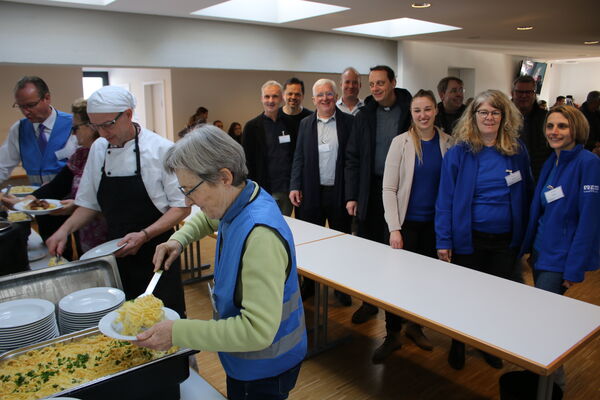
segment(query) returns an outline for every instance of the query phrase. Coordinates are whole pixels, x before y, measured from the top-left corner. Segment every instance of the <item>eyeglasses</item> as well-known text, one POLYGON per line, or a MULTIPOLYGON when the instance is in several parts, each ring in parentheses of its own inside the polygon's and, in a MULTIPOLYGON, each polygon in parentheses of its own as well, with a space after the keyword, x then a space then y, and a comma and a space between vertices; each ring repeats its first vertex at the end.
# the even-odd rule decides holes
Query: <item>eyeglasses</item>
POLYGON ((476 113, 480 118, 484 119, 491 115, 494 119, 498 119, 499 118, 502 116, 502 112, 498 111, 491 111, 483 110, 480 110, 476 111, 476 113))
POLYGON ((322 98, 332 98, 336 95, 332 92, 323 92, 315 94, 315 98, 321 99, 322 98))
POLYGON ((27 110, 31 109, 35 107, 43 100, 45 99, 41 98, 36 102, 30 103, 22 105, 15 103, 11 106, 14 108, 18 108, 21 110, 27 110))
POLYGON ((72 134, 76 134, 80 127, 85 126, 89 126, 89 123, 85 122, 87 123, 76 124, 78 125, 73 125, 71 128, 71 132, 72 134))
POLYGON ((178 188, 183 195, 187 197, 189 197, 201 184, 205 182, 206 181, 202 180, 200 182, 191 189, 188 191, 187 192, 183 186, 178 186, 178 188))
POLYGON ((465 93, 465 89, 462 87, 458 88, 453 88, 448 91, 449 93, 454 94, 460 93, 464 94, 465 93))
POLYGON ((535 90, 514 90, 514 92, 518 95, 530 95, 535 93, 535 90))
POLYGON ((99 124, 89 123, 88 125, 92 128, 96 130, 103 129, 109 129, 113 128, 117 121, 124 113, 124 111, 122 111, 111 121, 104 122, 99 124))

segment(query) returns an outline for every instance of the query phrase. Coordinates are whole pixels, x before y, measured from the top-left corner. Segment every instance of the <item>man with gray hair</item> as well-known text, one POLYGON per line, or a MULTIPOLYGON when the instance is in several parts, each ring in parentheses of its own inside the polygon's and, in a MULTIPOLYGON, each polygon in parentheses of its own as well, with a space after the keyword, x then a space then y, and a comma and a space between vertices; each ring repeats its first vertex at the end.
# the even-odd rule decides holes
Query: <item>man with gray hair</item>
MULTIPOLYGON (((100 213, 106 218, 109 230, 108 238, 117 241, 114 248, 121 279, 127 299, 133 299, 143 293, 153 274, 153 258, 155 247, 169 238, 174 231, 173 227, 189 214, 190 208, 186 206, 184 192, 179 189, 176 176, 163 170, 162 162, 167 150, 174 144, 155 133, 141 127, 132 121, 136 101, 132 94, 123 88, 115 86, 105 86, 92 94, 88 99, 87 108, 91 126, 99 132, 100 136, 91 147, 75 201, 78 208, 46 243, 51 254, 62 254, 68 236, 90 222, 100 213)), ((167 306, 185 317, 185 305, 179 263, 174 263, 170 270, 164 272, 154 293, 167 306)))
POLYGON ((585 102, 581 105, 580 110, 584 115, 588 121, 590 128, 588 139, 585 148, 595 153, 600 156, 600 91, 590 91, 588 94, 585 102))
POLYGON ((341 73, 341 81, 342 97, 337 101, 336 105, 338 109, 344 112, 355 116, 363 105, 364 107, 364 102, 358 97, 361 86, 361 78, 359 73, 354 67, 348 67, 341 73))
POLYGON ((245 124, 242 136, 242 145, 244 149, 249 173, 248 177, 255 181, 272 195, 283 214, 287 216, 291 215, 293 207, 289 199, 289 190, 290 174, 297 133, 290 125, 289 120, 284 117, 281 109, 283 88, 279 82, 271 80, 264 83, 261 88, 261 101, 263 108, 263 112, 245 124))
MULTIPOLYGON (((327 221, 330 228, 343 232, 350 233, 351 216, 346 212, 344 197, 344 173, 346 145, 352 128, 354 117, 341 111, 336 107, 337 91, 335 83, 329 79, 319 79, 313 86, 313 102, 317 111, 300 122, 299 134, 292 167, 289 198, 291 202, 296 207, 296 217, 302 220, 324 226, 327 221)), ((314 282, 305 279, 303 299, 314 293, 314 282)), ((351 296, 335 291, 336 297, 346 306, 351 305, 351 296)))

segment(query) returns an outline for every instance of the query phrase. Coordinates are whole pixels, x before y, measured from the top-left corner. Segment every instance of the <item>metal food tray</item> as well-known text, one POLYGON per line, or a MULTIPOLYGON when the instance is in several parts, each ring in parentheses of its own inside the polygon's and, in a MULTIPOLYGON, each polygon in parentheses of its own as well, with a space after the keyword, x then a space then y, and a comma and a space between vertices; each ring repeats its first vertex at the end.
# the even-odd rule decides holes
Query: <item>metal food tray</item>
POLYGON ((64 297, 78 290, 95 287, 111 287, 123 289, 116 261, 113 255, 109 255, 88 260, 72 262, 65 264, 33 271, 29 271, 2 276, 0 276, 0 302, 25 298, 41 298, 57 304, 64 297))
MULTIPOLYGON (((50 398, 58 396, 75 396, 84 400, 107 399, 119 394, 119 398, 138 399, 179 399, 179 384, 189 377, 189 366, 188 357, 197 351, 183 348, 179 351, 134 367, 84 383, 56 393, 46 398, 50 398)), ((61 336, 32 345, 0 354, 0 362, 8 360, 33 350, 37 350, 54 344, 75 341, 79 339, 97 334, 101 334, 97 327, 61 336)))

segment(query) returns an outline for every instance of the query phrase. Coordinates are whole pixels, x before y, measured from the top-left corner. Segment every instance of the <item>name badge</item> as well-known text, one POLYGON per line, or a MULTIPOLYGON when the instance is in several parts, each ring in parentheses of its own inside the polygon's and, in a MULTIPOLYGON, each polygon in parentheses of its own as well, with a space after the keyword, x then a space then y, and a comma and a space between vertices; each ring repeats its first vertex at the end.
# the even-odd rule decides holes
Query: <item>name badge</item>
POLYGON ((318 150, 320 153, 327 152, 331 151, 331 147, 332 147, 329 143, 325 143, 318 146, 318 150))
POLYGON ((564 197, 564 194, 561 186, 555 188, 544 193, 547 203, 550 203, 555 201, 564 197))
POLYGON ((279 143, 282 144, 286 143, 290 143, 291 141, 290 135, 280 135, 282 136, 278 136, 279 140, 279 143))
POLYGON ((507 186, 510 186, 521 181, 522 181, 522 177, 520 171, 515 171, 504 177, 507 183, 507 186))

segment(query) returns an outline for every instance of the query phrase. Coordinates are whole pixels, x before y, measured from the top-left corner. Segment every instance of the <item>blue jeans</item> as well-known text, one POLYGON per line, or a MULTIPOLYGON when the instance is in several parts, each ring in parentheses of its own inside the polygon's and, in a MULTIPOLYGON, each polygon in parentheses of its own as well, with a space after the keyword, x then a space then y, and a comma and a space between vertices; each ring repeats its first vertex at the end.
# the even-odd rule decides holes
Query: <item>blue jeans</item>
POLYGON ((241 381, 228 376, 226 380, 227 384, 227 398, 230 400, 283 400, 288 398, 289 393, 295 386, 300 369, 301 362, 298 365, 284 372, 277 376, 251 381, 241 381))
POLYGON ((535 287, 561 295, 562 295, 566 292, 567 288, 562 285, 564 280, 562 272, 558 272, 539 270, 534 270, 534 279, 535 287))

